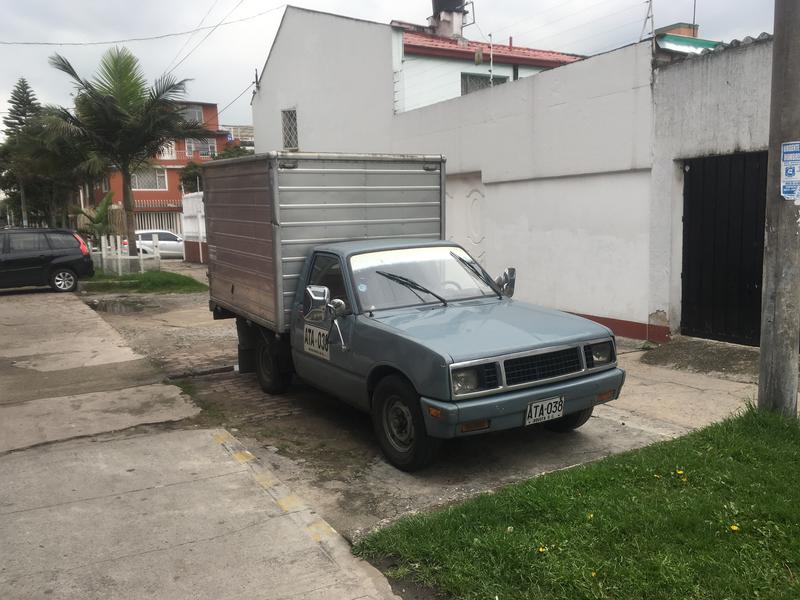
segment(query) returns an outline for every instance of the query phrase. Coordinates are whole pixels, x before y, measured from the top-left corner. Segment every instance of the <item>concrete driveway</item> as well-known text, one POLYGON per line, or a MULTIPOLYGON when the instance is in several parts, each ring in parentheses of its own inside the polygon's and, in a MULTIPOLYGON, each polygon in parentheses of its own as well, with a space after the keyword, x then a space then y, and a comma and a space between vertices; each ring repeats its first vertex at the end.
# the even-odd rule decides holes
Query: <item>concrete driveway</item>
POLYGON ((348 544, 272 471, 266 468, 225 429, 200 427, 192 419, 200 410, 175 386, 162 383, 164 374, 145 358, 130 349, 120 335, 74 295, 0 292, 0 557, 0 599, 43 598, 312 598, 373 599, 394 597, 385 578, 372 567, 352 556, 348 544))

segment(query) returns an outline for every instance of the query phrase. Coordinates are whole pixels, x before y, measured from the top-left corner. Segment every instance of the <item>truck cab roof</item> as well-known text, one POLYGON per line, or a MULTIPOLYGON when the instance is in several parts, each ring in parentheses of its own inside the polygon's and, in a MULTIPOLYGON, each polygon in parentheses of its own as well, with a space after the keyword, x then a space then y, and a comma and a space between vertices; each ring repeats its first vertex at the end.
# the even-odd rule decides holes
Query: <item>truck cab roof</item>
POLYGON ((457 243, 451 241, 443 240, 412 238, 391 238, 389 239, 370 239, 349 241, 318 245, 314 249, 315 252, 326 252, 337 255, 344 259, 354 255, 369 252, 415 247, 457 246, 457 243))

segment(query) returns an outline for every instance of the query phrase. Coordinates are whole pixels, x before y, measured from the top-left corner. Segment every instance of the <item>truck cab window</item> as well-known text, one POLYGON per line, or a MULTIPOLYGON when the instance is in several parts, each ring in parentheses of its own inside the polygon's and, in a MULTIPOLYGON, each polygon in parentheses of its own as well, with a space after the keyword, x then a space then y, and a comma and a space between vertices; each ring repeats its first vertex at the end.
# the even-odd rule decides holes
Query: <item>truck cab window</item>
POLYGON ((318 285, 328 287, 330 291, 330 298, 344 301, 348 311, 350 310, 350 304, 347 295, 340 263, 339 259, 333 256, 321 254, 315 257, 309 280, 309 285, 318 285))

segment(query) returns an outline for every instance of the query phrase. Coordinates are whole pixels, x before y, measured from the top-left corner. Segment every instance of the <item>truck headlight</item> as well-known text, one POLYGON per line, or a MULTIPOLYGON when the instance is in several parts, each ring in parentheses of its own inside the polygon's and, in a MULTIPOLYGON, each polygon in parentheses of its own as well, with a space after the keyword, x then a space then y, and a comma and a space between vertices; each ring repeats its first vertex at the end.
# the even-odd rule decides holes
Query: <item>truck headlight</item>
POLYGON ((458 396, 474 392, 491 390, 499 388, 500 384, 498 370, 499 365, 495 362, 489 362, 471 367, 457 368, 452 371, 452 386, 454 395, 458 396))
POLYGON ((464 368, 453 371, 452 376, 453 390, 454 394, 459 395, 469 393, 478 390, 479 386, 479 378, 477 368, 464 368))
POLYGON ((585 347, 585 354, 587 361, 587 368, 592 368, 610 364, 614 362, 615 356, 612 341, 595 343, 594 343, 585 347))

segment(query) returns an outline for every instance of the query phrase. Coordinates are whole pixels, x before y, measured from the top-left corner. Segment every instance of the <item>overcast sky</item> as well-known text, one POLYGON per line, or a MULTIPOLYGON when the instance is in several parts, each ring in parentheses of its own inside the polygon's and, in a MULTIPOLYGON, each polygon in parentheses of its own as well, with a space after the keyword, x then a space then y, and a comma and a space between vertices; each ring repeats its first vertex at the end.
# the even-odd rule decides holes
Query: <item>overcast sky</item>
MULTIPOLYGON (((280 0, 63 0, 0 0, 0 41, 51 42, 91 42, 157 35, 196 29, 207 14, 203 25, 215 25, 223 19, 237 20, 281 6, 280 0)), ((638 40, 646 12, 646 3, 641 0, 474 0, 477 25, 467 28, 464 35, 475 40, 492 33, 496 41, 506 43, 511 34, 515 44, 585 54, 603 51, 638 40)), ((196 48, 174 72, 181 78, 190 78, 188 98, 217 103, 221 110, 253 80, 255 68, 261 70, 284 9, 280 8, 250 20, 220 27, 201 43, 208 31, 185 36, 124 44, 139 57, 150 80, 196 48)), ((106 46, 38 46, 0 45, 0 116, 6 109, 11 88, 20 76, 26 77, 42 102, 70 105, 71 85, 66 76, 48 66, 47 57, 57 51, 69 59, 84 76, 91 76, 106 46)), ((773 30, 773 0, 697 0, 697 19, 702 37, 726 41, 773 30)), ((431 12, 430 0, 295 0, 293 5, 387 23, 393 19, 424 23, 431 12)), ((693 0, 654 0, 655 27, 692 19, 693 0)), ((223 124, 251 124, 248 92, 220 116, 223 124)))

